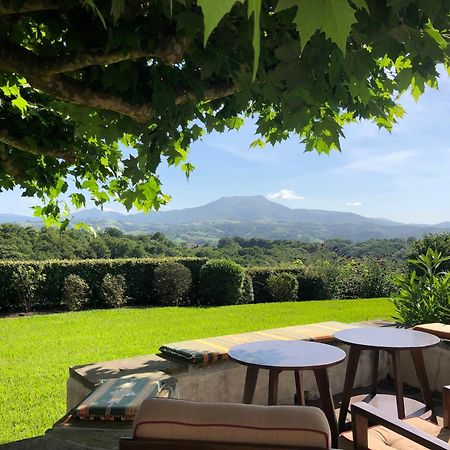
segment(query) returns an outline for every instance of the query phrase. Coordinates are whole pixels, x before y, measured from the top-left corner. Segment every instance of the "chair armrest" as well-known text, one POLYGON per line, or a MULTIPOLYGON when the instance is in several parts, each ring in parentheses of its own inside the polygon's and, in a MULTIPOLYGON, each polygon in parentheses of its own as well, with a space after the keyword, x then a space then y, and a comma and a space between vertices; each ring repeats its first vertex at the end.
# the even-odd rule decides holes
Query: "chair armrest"
POLYGON ((443 387, 443 423, 445 428, 449 429, 450 427, 450 385, 443 387))
POLYGON ((364 450, 368 449, 368 424, 369 422, 383 426, 431 450, 450 450, 450 446, 443 441, 427 434, 420 430, 396 418, 391 417, 378 409, 364 402, 360 402, 352 405, 351 409, 352 417, 353 436, 355 449, 360 450, 364 450))

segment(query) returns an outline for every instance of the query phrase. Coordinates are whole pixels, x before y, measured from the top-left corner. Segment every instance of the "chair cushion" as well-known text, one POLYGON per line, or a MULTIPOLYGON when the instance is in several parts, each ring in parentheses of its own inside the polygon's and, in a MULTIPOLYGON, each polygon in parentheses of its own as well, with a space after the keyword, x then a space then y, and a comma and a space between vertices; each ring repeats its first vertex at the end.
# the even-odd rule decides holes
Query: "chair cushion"
MULTIPOLYGON (((390 449, 405 450, 423 450, 427 448, 420 445, 407 438, 402 436, 383 426, 378 425, 369 428, 368 435, 368 445, 370 450, 386 450, 390 449)), ((405 419, 404 422, 434 437, 436 437, 450 444, 450 430, 441 427, 425 420, 418 418, 412 418, 410 419, 405 419)), ((353 450, 353 440, 352 431, 341 433, 339 440, 339 447, 343 450, 353 450)))
POLYGON ((450 325, 448 325, 440 323, 429 323, 431 324, 426 324, 418 325, 414 327, 415 330, 420 331, 427 332, 436 336, 442 339, 450 340, 450 325))
POLYGON ((145 400, 142 404, 136 416, 133 426, 133 434, 135 438, 148 439, 169 439, 241 443, 292 445, 300 445, 328 449, 330 445, 330 429, 324 413, 320 409, 313 407, 289 406, 265 406, 223 403, 206 403, 181 400, 156 398, 145 400))
POLYGON ((72 415, 75 419, 86 420, 101 420, 132 421, 141 402, 145 399, 157 396, 165 383, 166 379, 156 379, 148 374, 137 375, 105 380, 87 397, 75 408, 72 415))
POLYGON ((245 333, 198 339, 190 341, 186 341, 166 344, 160 347, 160 351, 165 355, 194 364, 206 363, 220 361, 224 360, 228 358, 228 350, 235 345, 244 343, 271 340, 310 340, 318 342, 330 342, 334 340, 334 333, 341 330, 350 328, 354 328, 358 325, 331 321, 306 325, 300 325, 245 333))

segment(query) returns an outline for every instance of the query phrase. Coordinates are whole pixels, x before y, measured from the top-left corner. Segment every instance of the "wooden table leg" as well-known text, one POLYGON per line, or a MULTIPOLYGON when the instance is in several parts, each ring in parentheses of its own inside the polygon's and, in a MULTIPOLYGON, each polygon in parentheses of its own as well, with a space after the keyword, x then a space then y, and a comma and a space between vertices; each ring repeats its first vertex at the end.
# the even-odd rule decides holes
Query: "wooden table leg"
POLYGON ((321 400, 322 408, 328 420, 330 427, 332 439, 332 446, 337 448, 338 444, 338 430, 332 394, 331 391, 327 371, 324 367, 323 369, 315 369, 314 372, 321 400))
POLYGON ((294 370, 295 381, 296 387, 296 404, 301 406, 306 404, 305 403, 305 399, 304 392, 302 384, 303 384, 302 379, 303 381, 303 373, 299 370, 294 370))
POLYGON ((353 385, 360 356, 361 348, 354 346, 350 346, 345 378, 344 386, 340 411, 339 416, 339 430, 341 433, 344 429, 349 405, 353 387, 353 385))
POLYGON ((268 398, 268 405, 276 405, 277 403, 278 385, 278 377, 280 372, 277 370, 270 369, 272 370, 269 370, 269 377, 268 398))
POLYGON ((249 366, 247 368, 245 383, 243 398, 243 404, 251 404, 253 400, 256 384, 258 377, 259 369, 255 367, 249 366))
POLYGON ((401 367, 400 350, 394 350, 391 352, 393 363, 393 367, 395 379, 396 400, 397 406, 398 419, 404 419, 405 417, 404 399, 403 392, 403 381, 401 367))
POLYGON ((410 352, 411 356, 419 383, 421 390, 423 398, 427 407, 431 410, 432 414, 431 420, 437 423, 437 420, 434 409, 433 401, 428 378, 425 366, 422 349, 418 348, 416 349, 411 349, 410 352))
POLYGON ((372 370, 371 379, 372 389, 371 393, 372 397, 375 397, 378 391, 378 381, 379 359, 379 351, 378 349, 374 349, 373 351, 372 349, 372 370))

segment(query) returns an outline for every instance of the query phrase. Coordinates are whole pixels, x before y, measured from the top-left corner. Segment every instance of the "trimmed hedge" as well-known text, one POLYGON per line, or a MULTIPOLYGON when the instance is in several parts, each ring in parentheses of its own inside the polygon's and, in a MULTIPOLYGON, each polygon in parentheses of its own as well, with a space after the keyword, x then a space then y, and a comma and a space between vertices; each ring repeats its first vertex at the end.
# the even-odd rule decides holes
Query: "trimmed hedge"
POLYGON ((85 280, 91 292, 89 300, 83 308, 100 308, 106 305, 101 293, 102 282, 106 275, 124 277, 126 288, 124 296, 127 300, 127 305, 158 306, 168 304, 155 291, 155 268, 163 264, 177 262, 189 269, 192 280, 191 287, 187 293, 183 295, 182 304, 199 305, 220 305, 255 302, 260 303, 273 301, 268 284, 269 277, 274 274, 288 273, 294 275, 298 281, 297 301, 328 299, 363 298, 386 297, 395 291, 391 280, 394 268, 380 260, 337 259, 333 261, 314 261, 307 266, 289 265, 274 267, 255 267, 244 270, 240 265, 228 260, 209 260, 205 258, 175 257, 171 258, 80 260, 16 261, 0 261, 0 314, 5 314, 30 310, 58 310, 63 308, 62 303, 64 282, 69 275, 75 275, 85 280))
POLYGON ((88 304, 91 291, 87 283, 79 276, 74 274, 70 274, 65 278, 62 289, 61 298, 61 305, 71 311, 81 310, 88 304))
POLYGON ((272 301, 279 302, 296 301, 298 297, 298 288, 299 286, 297 277, 294 274, 285 272, 271 274, 268 280, 268 286, 271 293, 272 301))
POLYGON ((35 294, 34 310, 56 310, 61 309, 62 290, 66 277, 71 274, 77 275, 84 279, 92 291, 91 299, 87 306, 89 308, 102 307, 101 290, 102 281, 106 274, 124 275, 127 287, 126 295, 129 299, 128 304, 154 306, 159 304, 153 292, 153 273, 156 266, 164 261, 173 261, 181 263, 190 270, 192 278, 192 286, 188 297, 194 300, 198 298, 200 268, 208 260, 204 258, 147 258, 149 259, 67 260, 27 261, 0 261, 0 313, 4 314, 14 312, 23 311, 13 280, 13 275, 19 267, 32 268, 45 274, 45 279, 40 284, 35 294))
POLYGON ((304 278, 304 274, 303 270, 295 266, 291 267, 278 267, 274 268, 262 267, 258 267, 248 268, 245 272, 249 275, 253 281, 254 303, 263 303, 271 301, 271 293, 268 284, 269 277, 274 274, 285 273, 290 273, 295 275, 299 281, 298 300, 314 299, 315 297, 303 296, 302 285, 302 279, 304 278))
POLYGON ((234 305, 239 303, 242 297, 242 290, 245 274, 243 267, 233 261, 222 259, 218 259, 209 261, 203 265, 200 271, 200 284, 201 300, 203 304, 220 306, 225 305, 234 305))
POLYGON ((168 306, 181 306, 188 303, 183 299, 191 287, 192 283, 192 278, 190 270, 182 264, 177 262, 165 262, 158 264, 154 271, 153 285, 155 294, 161 304, 168 306))

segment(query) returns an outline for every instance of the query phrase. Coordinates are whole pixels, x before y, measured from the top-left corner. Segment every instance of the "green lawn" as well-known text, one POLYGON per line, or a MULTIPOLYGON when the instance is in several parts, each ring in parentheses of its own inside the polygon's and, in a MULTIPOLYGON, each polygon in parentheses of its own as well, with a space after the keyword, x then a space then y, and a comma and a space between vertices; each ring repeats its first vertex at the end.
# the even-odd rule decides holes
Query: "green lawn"
POLYGON ((0 444, 42 434, 48 428, 65 413, 65 385, 69 366, 155 353, 162 344, 182 340, 293 325, 333 320, 347 322, 375 319, 389 319, 393 312, 393 305, 387 299, 318 301, 296 303, 263 304, 208 308, 160 308, 104 310, 0 319, 0 444))

